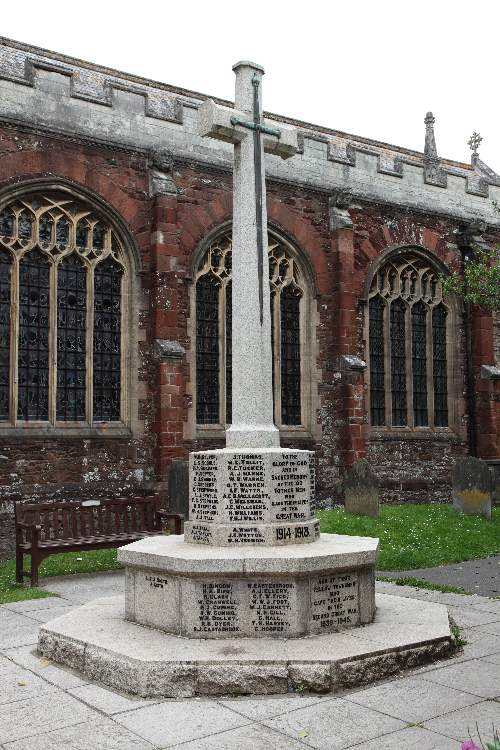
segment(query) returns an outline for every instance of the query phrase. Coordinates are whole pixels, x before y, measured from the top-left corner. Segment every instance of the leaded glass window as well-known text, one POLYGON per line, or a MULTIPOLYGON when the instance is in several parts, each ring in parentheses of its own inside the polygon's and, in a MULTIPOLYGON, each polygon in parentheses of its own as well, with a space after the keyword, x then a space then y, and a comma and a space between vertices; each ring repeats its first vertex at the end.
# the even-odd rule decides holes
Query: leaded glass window
MULTIPOLYGON (((0 421, 8 420, 9 416, 10 388, 10 321, 11 295, 11 269, 12 263, 9 255, 0 249, 0 421)), ((0 216, 0 232, 2 232, 2 219, 0 216)))
POLYGON ((210 424, 219 422, 219 313, 220 281, 212 274, 208 273, 200 278, 197 283, 197 300, 196 304, 197 326, 197 375, 198 379, 197 420, 199 424, 210 424))
POLYGON ((428 426, 427 381, 427 309, 421 300, 413 305, 411 312, 412 359, 414 426, 428 426))
POLYGON ((436 426, 446 426, 448 422, 447 389, 447 379, 446 324, 447 312, 446 308, 442 303, 434 308, 432 316, 433 342, 433 375, 434 397, 434 419, 436 426))
POLYGON ((370 377, 371 425, 381 425, 385 424, 385 371, 384 348, 384 302, 378 295, 370 300, 369 307, 369 331, 370 377))
POLYGON ((448 385, 446 350, 448 309, 443 297, 439 275, 429 261, 421 253, 407 249, 394 252, 374 275, 370 288, 369 305, 370 414, 372 426, 403 427, 446 427, 448 423, 448 385))
POLYGON ((19 330, 18 353, 18 419, 48 421, 49 395, 48 391, 49 379, 49 333, 50 269, 47 257, 40 250, 35 249, 25 255, 20 263, 19 276, 19 330))
POLYGON ((121 378, 121 290, 122 268, 111 257, 96 266, 94 274, 93 384, 93 417, 95 421, 117 421, 120 417, 121 378))
MULTIPOLYGON (((231 234, 224 234, 212 243, 198 265, 196 281, 196 417, 198 425, 214 425, 223 426, 231 423, 231 324, 232 320, 231 269, 231 234)), ((268 242, 273 358, 274 363, 273 380, 275 399, 275 423, 280 426, 298 427, 303 424, 302 346, 304 281, 299 265, 287 246, 269 234, 268 242)))
POLYGON ((407 424, 406 366, 406 306, 402 299, 396 299, 390 305, 390 337, 391 381, 392 409, 392 425, 397 426, 403 426, 407 424))
POLYGON ((17 198, 0 209, 0 423, 15 426, 28 422, 92 424, 96 422, 118 422, 123 420, 122 407, 123 355, 122 334, 123 300, 122 291, 127 272, 125 256, 120 240, 108 222, 85 202, 65 192, 50 191, 17 198), (13 377, 12 362, 17 365, 17 380, 13 377))
POLYGON ((75 253, 62 259, 57 274, 57 402, 56 415, 58 421, 77 421, 85 419, 86 411, 86 344, 87 312, 86 308, 87 286, 87 271, 81 259, 75 253))
POLYGON ((300 368, 301 364, 300 347, 300 305, 301 293, 298 288, 291 285, 284 287, 280 296, 281 348, 281 420, 284 425, 295 425, 301 423, 301 375, 300 368))

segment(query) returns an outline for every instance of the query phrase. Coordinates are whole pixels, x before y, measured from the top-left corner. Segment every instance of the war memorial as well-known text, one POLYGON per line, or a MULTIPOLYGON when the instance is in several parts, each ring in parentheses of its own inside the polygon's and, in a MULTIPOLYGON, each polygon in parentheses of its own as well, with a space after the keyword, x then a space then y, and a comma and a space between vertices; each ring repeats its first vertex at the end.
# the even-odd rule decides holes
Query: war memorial
POLYGON ((287 158, 297 152, 297 132, 293 127, 268 121, 262 117, 262 67, 246 61, 235 64, 236 89, 234 110, 206 100, 198 110, 198 134, 234 144, 232 379, 232 422, 226 431, 226 448, 191 452, 189 463, 190 511, 183 536, 168 535, 145 539, 121 548, 117 554, 126 571, 125 595, 97 600, 42 626, 37 649, 43 656, 75 668, 93 680, 145 697, 178 697, 198 694, 283 693, 297 688, 325 692, 364 683, 447 654, 453 644, 445 606, 386 595, 374 596, 378 539, 320 533, 315 513, 314 452, 280 447, 279 431, 273 423, 272 360, 269 285, 267 279, 267 229, 264 151, 287 158))

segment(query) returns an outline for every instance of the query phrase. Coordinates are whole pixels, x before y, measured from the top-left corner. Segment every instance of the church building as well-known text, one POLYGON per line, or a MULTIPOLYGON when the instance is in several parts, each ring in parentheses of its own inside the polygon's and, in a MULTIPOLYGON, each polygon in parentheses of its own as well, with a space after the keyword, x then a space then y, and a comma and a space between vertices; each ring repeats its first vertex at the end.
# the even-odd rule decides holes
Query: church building
MULTIPOLYGON (((197 134, 197 110, 207 96, 0 38, 0 552, 10 545, 13 501, 124 495, 144 490, 166 491, 169 467, 195 450, 224 446, 224 427, 231 423, 231 338, 232 146, 197 134)), ((473 246, 493 247, 500 239, 500 177, 482 161, 474 141, 470 164, 439 158, 431 112, 422 124, 422 153, 266 112, 267 119, 296 127, 300 149, 290 160, 266 154, 269 273, 272 324, 274 416, 284 446, 315 450, 318 498, 326 504, 342 501, 342 480, 355 461, 366 457, 379 478, 382 499, 388 502, 449 501, 451 468, 457 458, 472 453, 497 466, 500 462, 500 317, 444 294, 441 279, 461 266, 473 246)))

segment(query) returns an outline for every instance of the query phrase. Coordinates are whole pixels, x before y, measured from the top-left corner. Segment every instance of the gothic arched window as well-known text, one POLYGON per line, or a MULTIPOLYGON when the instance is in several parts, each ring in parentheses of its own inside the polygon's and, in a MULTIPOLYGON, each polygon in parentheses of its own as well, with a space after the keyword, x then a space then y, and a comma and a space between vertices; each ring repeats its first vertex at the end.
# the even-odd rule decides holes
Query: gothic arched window
POLYGON ((393 253, 376 272, 371 283, 369 295, 369 324, 368 329, 370 372, 370 414, 372 426, 405 427, 448 427, 448 370, 447 343, 449 339, 447 324, 449 309, 443 297, 439 275, 431 263, 420 253, 410 251, 393 253))
MULTIPOLYGON (((225 233, 210 244, 198 265, 196 272, 196 418, 198 426, 231 424, 231 248, 231 233, 225 233)), ((305 424, 305 413, 303 376, 304 362, 305 299, 306 285, 304 276, 295 256, 286 244, 269 234, 268 238, 269 272, 273 354, 274 416, 276 425, 280 427, 299 427, 305 424)))
POLYGON ((122 319, 124 311, 123 286, 127 271, 123 248, 113 228, 87 203, 67 193, 47 190, 14 199, 0 211, 0 423, 14 426, 41 421, 52 425, 72 423, 87 424, 123 421, 122 319))

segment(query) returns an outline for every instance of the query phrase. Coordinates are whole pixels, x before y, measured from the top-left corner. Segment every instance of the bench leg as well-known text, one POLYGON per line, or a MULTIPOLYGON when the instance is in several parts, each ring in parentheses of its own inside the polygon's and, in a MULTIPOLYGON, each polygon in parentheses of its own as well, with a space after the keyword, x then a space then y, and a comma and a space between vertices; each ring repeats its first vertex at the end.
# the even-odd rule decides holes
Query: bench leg
POLYGON ((16 549, 16 583, 23 583, 23 549, 16 549))
POLYGON ((38 573, 39 566, 41 562, 41 560, 38 554, 32 554, 31 559, 31 584, 30 582, 31 587, 37 587, 39 582, 38 573))

